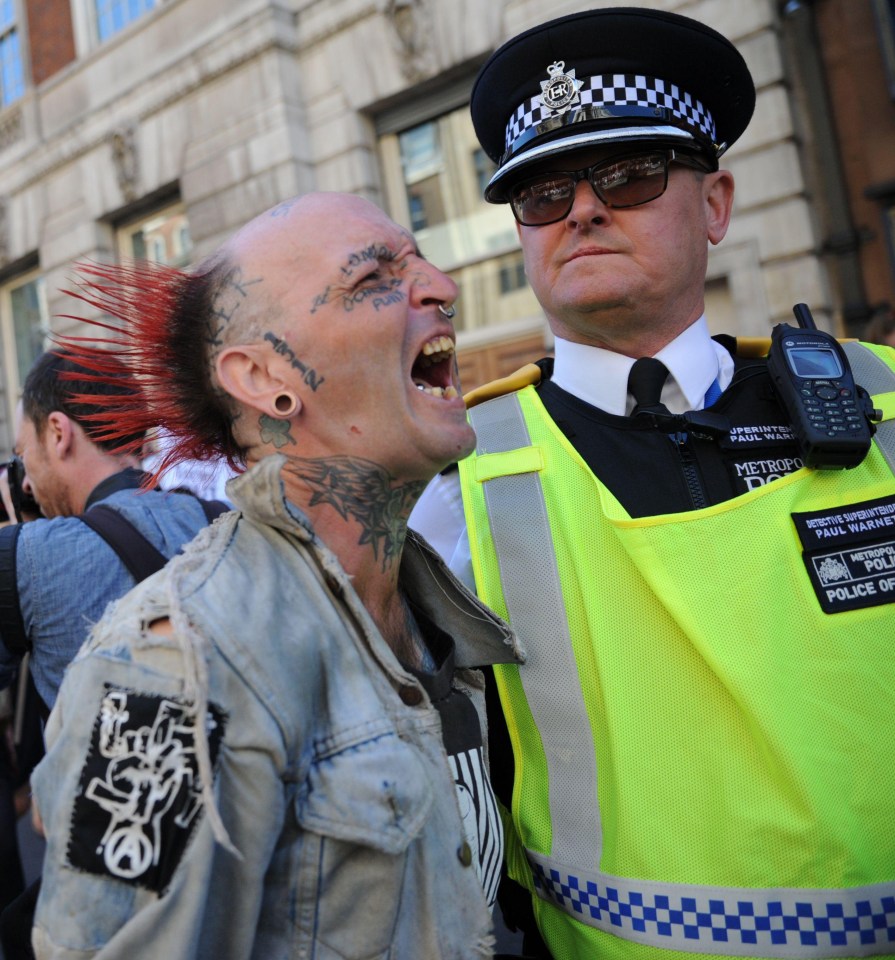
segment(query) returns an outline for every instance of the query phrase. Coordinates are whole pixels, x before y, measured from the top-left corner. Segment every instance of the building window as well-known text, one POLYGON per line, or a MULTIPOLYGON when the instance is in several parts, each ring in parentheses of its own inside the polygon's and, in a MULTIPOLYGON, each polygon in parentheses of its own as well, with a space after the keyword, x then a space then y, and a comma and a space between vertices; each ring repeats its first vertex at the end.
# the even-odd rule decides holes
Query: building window
POLYGON ((491 178, 496 171, 496 165, 479 146, 473 152, 473 164, 476 174, 479 194, 483 196, 486 188, 491 178))
POLYGON ((507 258, 501 263, 499 273, 500 291, 501 295, 506 295, 525 288, 527 284, 527 280, 523 258, 521 253, 507 258))
POLYGON ((0 330, 3 349, 3 373, 6 386, 4 394, 6 422, 11 423, 22 385, 33 363, 48 348, 49 322, 44 281, 39 274, 34 273, 17 277, 0 288, 0 330))
POLYGON ((20 36, 17 25, 14 0, 0 0, 0 105, 7 106, 22 96, 24 92, 24 75, 20 45, 20 36))
POLYGON ((106 40, 156 6, 156 0, 95 0, 97 32, 100 41, 106 40))
POLYGON ((494 164, 478 145, 469 115, 468 100, 469 83, 459 84, 456 99, 442 95, 435 104, 401 105, 394 113, 376 119, 387 211, 396 220, 412 230, 423 254, 435 265, 451 275, 460 288, 455 324, 462 335, 481 329, 543 326, 543 314, 524 276, 516 226, 508 206, 485 203, 482 192, 495 171, 494 164))
POLYGON ((183 204, 178 202, 137 218, 131 219, 118 225, 117 232, 117 249, 121 260, 146 259, 176 267, 184 267, 189 264, 193 250, 187 215, 183 204))
POLYGON ((877 34, 880 42, 890 96, 895 100, 895 0, 871 0, 878 26, 877 34))
POLYGON ((446 217, 444 198, 442 188, 445 166, 440 140, 440 131, 437 122, 426 122, 399 134, 399 147, 411 218, 411 227, 415 232, 444 222, 446 217))

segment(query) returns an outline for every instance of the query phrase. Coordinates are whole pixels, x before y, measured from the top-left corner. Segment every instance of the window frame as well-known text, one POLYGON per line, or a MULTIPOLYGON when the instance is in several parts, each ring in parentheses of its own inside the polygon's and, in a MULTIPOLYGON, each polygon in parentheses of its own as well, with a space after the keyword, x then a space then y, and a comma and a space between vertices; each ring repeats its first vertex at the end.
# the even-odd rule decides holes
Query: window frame
MULTIPOLYGON (((400 104, 376 116, 374 122, 385 208, 392 218, 409 228, 414 221, 407 194, 408 183, 404 175, 400 142, 401 134, 417 126, 432 123, 441 126, 446 120, 450 127, 452 115, 462 110, 468 112, 471 79, 456 81, 431 95, 400 104)), ((498 236, 492 237, 482 249, 465 251, 465 255, 455 259, 449 257, 438 265, 449 273, 461 271, 485 260, 490 260, 521 249, 514 221, 508 216, 505 227, 497 231, 498 236)), ((481 170, 475 154, 479 151, 477 142, 476 148, 468 157, 470 175, 474 176, 477 183, 481 181, 481 170)), ((457 151, 451 148, 452 138, 446 138, 442 145, 446 171, 450 167, 450 156, 457 151)), ((455 219, 449 215, 445 221, 427 225, 420 230, 436 229, 455 219)), ((486 208, 497 211, 496 207, 485 203, 486 208)))
POLYGON ((141 21, 148 15, 156 12, 167 4, 167 0, 155 0, 152 8, 144 11, 134 19, 130 20, 119 29, 105 38, 100 38, 99 23, 99 13, 97 7, 97 0, 72 0, 71 7, 76 53, 77 58, 85 57, 98 48, 116 40, 141 21))
MULTIPOLYGON (((13 424, 16 406, 21 395, 23 380, 19 371, 19 356, 17 348, 12 303, 13 292, 33 282, 38 281, 38 307, 40 315, 39 329, 42 335, 42 351, 48 349, 51 345, 50 339, 51 329, 45 276, 38 266, 14 274, 0 283, 0 342, 3 352, 2 368, 3 374, 5 411, 8 424, 13 424)), ((10 425, 11 445, 13 429, 10 425)))
POLYGON ((30 84, 30 70, 28 40, 26 29, 27 21, 24 8, 24 0, 9 0, 9 4, 12 10, 12 20, 5 25, 0 22, 0 46, 8 36, 12 35, 16 36, 18 71, 16 79, 18 84, 18 91, 11 100, 6 99, 6 86, 2 68, 3 64, 0 59, 0 110, 8 110, 23 98, 30 84))
POLYGON ((170 195, 151 206, 141 205, 139 212, 133 212, 116 220, 112 225, 114 235, 113 239, 116 258, 119 262, 145 259, 182 269, 191 262, 196 250, 189 233, 189 215, 186 205, 178 195, 170 195), (156 257, 148 255, 148 247, 142 258, 133 252, 132 239, 141 227, 161 218, 168 222, 177 217, 183 219, 170 230, 170 237, 173 246, 179 248, 184 238, 189 238, 189 248, 184 250, 174 250, 175 255, 174 259, 160 260, 156 257))
POLYGON ((447 85, 416 91, 416 95, 369 117, 375 133, 384 210, 398 223, 410 229, 413 222, 410 199, 416 185, 425 196, 427 177, 415 177, 423 168, 406 168, 401 136, 421 125, 437 125, 442 167, 429 179, 438 181, 443 209, 436 204, 426 210, 432 220, 414 231, 423 254, 457 283, 459 290, 457 318, 454 322, 460 347, 486 341, 511 340, 546 328, 543 312, 528 282, 502 290, 500 268, 507 258, 517 259, 522 256, 516 224, 508 207, 486 203, 482 197, 483 177, 491 178, 469 118, 469 98, 473 74, 455 75, 447 85))
POLYGON ((891 98, 895 101, 895 0, 870 0, 877 23, 877 30, 889 94, 891 98))

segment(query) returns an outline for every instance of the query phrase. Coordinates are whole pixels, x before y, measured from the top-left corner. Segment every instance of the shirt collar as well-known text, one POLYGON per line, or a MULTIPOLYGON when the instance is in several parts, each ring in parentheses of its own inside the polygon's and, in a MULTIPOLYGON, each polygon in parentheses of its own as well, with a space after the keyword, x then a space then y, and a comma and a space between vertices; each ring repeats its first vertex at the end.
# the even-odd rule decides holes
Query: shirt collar
POLYGON ((128 467, 104 479, 92 490, 85 503, 85 510, 121 490, 140 488, 146 476, 142 471, 128 467))
MULTIPOLYGON (((711 338, 704 314, 655 355, 669 368, 669 375, 660 399, 672 413, 703 409, 706 392, 717 378, 722 391, 729 384, 733 373, 733 361, 728 351, 711 338)), ((633 407, 633 400, 627 395, 627 379, 635 359, 605 349, 556 338, 553 381, 563 389, 582 400, 606 412, 617 415, 627 415, 633 407)))

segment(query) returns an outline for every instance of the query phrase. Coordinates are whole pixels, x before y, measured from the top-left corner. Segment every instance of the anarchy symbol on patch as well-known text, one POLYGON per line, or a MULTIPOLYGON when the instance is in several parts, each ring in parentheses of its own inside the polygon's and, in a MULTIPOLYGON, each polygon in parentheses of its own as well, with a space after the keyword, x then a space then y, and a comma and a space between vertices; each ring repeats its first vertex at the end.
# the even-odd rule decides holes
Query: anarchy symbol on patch
POLYGON ((151 841, 137 828, 129 826, 113 832, 106 843, 104 854, 104 859, 111 873, 115 876, 131 879, 141 876, 148 870, 152 863, 154 851, 151 841))
POLYGON ((547 68, 549 79, 541 82, 542 93, 539 97, 535 97, 535 101, 540 103, 551 112, 558 113, 565 112, 573 104, 579 102, 579 92, 584 82, 576 78, 576 71, 574 67, 565 73, 565 61, 556 61, 547 68))

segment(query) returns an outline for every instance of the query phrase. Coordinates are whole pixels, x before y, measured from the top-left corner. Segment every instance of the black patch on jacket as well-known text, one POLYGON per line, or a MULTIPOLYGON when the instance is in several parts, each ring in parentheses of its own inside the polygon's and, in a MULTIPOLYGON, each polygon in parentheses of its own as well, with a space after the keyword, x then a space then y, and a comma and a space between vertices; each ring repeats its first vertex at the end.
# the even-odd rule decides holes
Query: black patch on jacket
MULTIPOLYGON (((203 803, 195 741, 195 713, 192 704, 177 698, 141 693, 107 684, 91 736, 90 750, 83 767, 74 806, 67 852, 69 865, 90 873, 107 876, 161 893, 167 887, 182 857, 201 813, 203 803)), ((207 729, 212 767, 216 760, 226 721, 223 711, 209 703, 207 729)))

